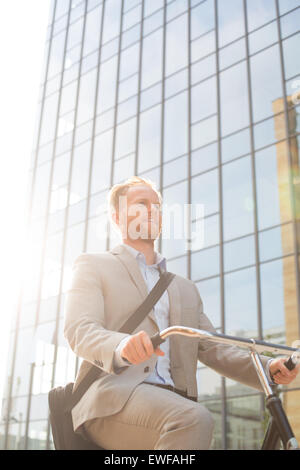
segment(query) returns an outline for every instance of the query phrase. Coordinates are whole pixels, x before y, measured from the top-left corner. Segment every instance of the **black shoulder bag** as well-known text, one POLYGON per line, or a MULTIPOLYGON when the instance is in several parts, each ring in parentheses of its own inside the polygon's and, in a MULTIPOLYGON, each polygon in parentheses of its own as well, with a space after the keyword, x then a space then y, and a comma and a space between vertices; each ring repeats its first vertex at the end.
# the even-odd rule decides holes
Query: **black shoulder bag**
MULTIPOLYGON (((104 450, 92 442, 83 438, 80 434, 74 432, 71 411, 73 407, 77 404, 91 385, 99 376, 99 368, 93 365, 73 393, 74 382, 70 382, 64 387, 60 386, 53 389, 48 393, 49 414, 55 450, 104 450)), ((119 332, 131 334, 143 320, 152 309, 169 285, 176 274, 168 272, 162 272, 159 280, 143 302, 127 321, 124 323, 119 332)))

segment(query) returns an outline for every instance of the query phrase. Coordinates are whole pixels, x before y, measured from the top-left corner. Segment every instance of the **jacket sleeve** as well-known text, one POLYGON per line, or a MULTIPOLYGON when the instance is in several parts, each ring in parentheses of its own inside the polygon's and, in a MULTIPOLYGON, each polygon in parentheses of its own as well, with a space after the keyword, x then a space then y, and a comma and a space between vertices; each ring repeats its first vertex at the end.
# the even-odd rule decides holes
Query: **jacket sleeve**
POLYGON ((76 355, 93 364, 108 373, 113 374, 118 373, 114 366, 114 353, 117 346, 128 335, 114 331, 107 330, 105 327, 105 309, 103 293, 101 285, 101 277, 99 271, 91 255, 87 254, 81 254, 76 259, 73 265, 71 285, 67 292, 65 304, 64 335, 71 348, 76 355))
MULTIPOLYGON (((231 379, 262 391, 262 387, 248 351, 245 350, 238 347, 201 339, 199 342, 198 353, 198 358, 202 363, 211 368, 220 374, 231 379)), ((200 295, 196 286, 195 287, 198 297, 199 329, 211 332, 217 332, 203 310, 203 304, 200 295)), ((268 374, 268 364, 271 357, 260 355, 261 362, 267 374, 268 374)))

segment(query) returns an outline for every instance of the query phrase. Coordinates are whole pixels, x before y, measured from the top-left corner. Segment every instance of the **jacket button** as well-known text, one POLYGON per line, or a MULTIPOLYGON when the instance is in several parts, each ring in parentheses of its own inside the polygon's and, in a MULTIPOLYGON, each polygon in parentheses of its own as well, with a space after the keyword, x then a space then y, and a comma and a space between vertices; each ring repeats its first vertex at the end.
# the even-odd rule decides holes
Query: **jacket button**
POLYGON ((149 366, 148 366, 144 368, 144 372, 146 373, 150 371, 150 370, 149 366))

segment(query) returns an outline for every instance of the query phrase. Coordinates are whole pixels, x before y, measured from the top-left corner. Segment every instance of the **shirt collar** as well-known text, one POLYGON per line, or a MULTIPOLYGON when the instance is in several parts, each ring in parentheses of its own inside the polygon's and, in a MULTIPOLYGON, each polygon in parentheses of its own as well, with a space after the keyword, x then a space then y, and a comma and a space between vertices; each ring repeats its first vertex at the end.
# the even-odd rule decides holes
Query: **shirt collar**
MULTIPOLYGON (((166 258, 162 256, 159 252, 155 252, 156 256, 156 261, 155 263, 151 265, 146 265, 149 267, 161 267, 163 271, 166 271, 166 258)), ((127 244, 123 243, 122 245, 132 253, 137 260, 141 260, 144 264, 146 264, 146 260, 144 254, 138 250, 127 244)))

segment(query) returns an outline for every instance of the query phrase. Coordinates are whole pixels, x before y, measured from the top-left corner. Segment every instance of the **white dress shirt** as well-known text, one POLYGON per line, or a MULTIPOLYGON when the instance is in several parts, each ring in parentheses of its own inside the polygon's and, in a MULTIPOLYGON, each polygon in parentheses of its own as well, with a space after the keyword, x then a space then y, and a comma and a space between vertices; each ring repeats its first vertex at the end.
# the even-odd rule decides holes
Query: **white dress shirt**
MULTIPOLYGON (((147 265, 145 257, 143 253, 126 244, 123 244, 135 257, 138 263, 149 292, 150 292, 159 279, 159 269, 166 270, 166 259, 160 253, 155 252, 157 262, 151 265, 147 265)), ((174 386, 174 383, 171 377, 170 372, 169 339, 160 345, 160 349, 165 353, 164 356, 158 356, 157 362, 154 371, 145 380, 145 382, 171 385, 174 386)), ((160 332, 161 331, 169 326, 169 300, 168 293, 166 290, 154 306, 154 314, 160 332)), ((122 340, 116 349, 114 359, 116 368, 130 365, 130 363, 121 357, 120 352, 130 337, 130 336, 122 340)))
MULTIPOLYGON (((159 253, 155 251, 156 259, 156 263, 151 265, 147 265, 145 257, 143 253, 126 244, 122 244, 136 257, 142 274, 148 288, 149 293, 159 279, 159 269, 166 270, 166 259, 159 253)), ((169 339, 167 338, 165 342, 160 345, 160 349, 166 354, 163 356, 158 356, 158 358, 154 372, 149 375, 144 382, 172 385, 174 387, 174 383, 171 377, 170 372, 169 339)), ((159 331, 161 331, 169 326, 169 301, 168 292, 165 291, 154 307, 154 312, 159 331)), ((116 369, 126 366, 131 366, 130 362, 121 357, 120 353, 123 347, 130 338, 130 335, 121 341, 115 350, 114 363, 116 369)), ((268 379, 271 384, 274 384, 271 378, 269 370, 269 366, 272 359, 267 362, 266 373, 268 379)))

